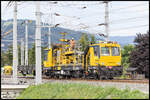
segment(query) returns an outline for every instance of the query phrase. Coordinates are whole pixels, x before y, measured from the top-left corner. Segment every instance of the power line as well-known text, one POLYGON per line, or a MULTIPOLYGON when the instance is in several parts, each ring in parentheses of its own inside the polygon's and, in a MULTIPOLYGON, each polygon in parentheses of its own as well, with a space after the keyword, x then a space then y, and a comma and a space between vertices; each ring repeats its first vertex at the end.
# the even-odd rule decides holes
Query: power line
MULTIPOLYGON (((147 9, 143 9, 143 10, 137 12, 144 12, 149 10, 147 9)), ((135 11, 131 12, 130 11, 126 12, 121 12, 124 13, 133 13, 135 11)), ((90 16, 91 17, 93 16, 97 16, 95 14, 92 13, 90 16)), ((84 18, 89 17, 89 16, 84 16, 86 17, 80 17, 80 19, 84 18)), ((95 12, 99 14, 105 13, 103 12, 95 12)), ((85 15, 81 15, 79 16, 83 16, 85 15)), ((100 17, 98 18, 102 18, 104 17, 100 17)), ((101 15, 97 15, 98 16, 99 16, 101 15)), ((111 11, 110 13, 112 13, 111 11)), ((120 13, 120 12, 119 11, 119 13, 120 13)))
POLYGON ((134 20, 136 19, 148 17, 149 16, 144 16, 146 15, 138 17, 133 17, 122 19, 110 21, 111 25, 113 23, 120 23, 120 21, 121 21, 134 20))
MULTIPOLYGON (((4 11, 3 16, 5 16, 6 12, 7 14, 8 8, 9 6, 9 9, 13 7, 12 5, 14 5, 13 1, 11 4, 10 2, 10 6, 6 5, 6 8, 5 6, 3 13, 4 11)), ((20 1, 22 2, 17 2, 22 4, 16 4, 20 6, 21 5, 25 3, 25 1, 20 1)), ((17 10, 19 10, 18 8, 17 10)), ((27 6, 26 5, 26 7, 27 7, 27 6)), ((10 10, 9 11, 10 13, 10 10)))
POLYGON ((146 24, 144 25, 134 26, 121 28, 119 29, 115 29, 113 30, 112 28, 112 31, 117 30, 121 30, 134 28, 138 28, 148 26, 150 25, 146 24))
POLYGON ((137 23, 144 23, 143 20, 136 20, 138 21, 133 21, 121 22, 122 21, 114 23, 110 23, 111 25, 118 24, 123 25, 124 23, 127 24, 127 22, 130 26, 132 22, 132 26, 134 22, 135 26, 137 23))
MULTIPOLYGON (((134 13, 135 11, 124 11, 120 12, 115 12, 115 14, 118 13, 134 13)), ((149 9, 143 9, 139 11, 137 11, 135 12, 142 12, 149 11, 149 9)), ((114 14, 114 12, 109 12, 112 14, 114 14)))
POLYGON ((18 9, 18 11, 22 10, 23 8, 30 7, 25 5, 24 6, 18 9))
MULTIPOLYGON (((132 29, 137 28, 139 28, 147 26, 150 26, 147 24, 143 25, 141 25, 128 27, 120 28, 116 29, 118 28, 114 29, 110 29, 111 31, 112 32, 117 30, 118 31, 119 30, 130 29, 134 28, 132 29)), ((104 33, 104 31, 101 31, 101 33, 104 33)), ((92 30, 95 31, 97 30, 92 30)), ((89 30, 89 29, 88 28, 88 30, 89 30)))
POLYGON ((123 7, 115 9, 112 9, 111 12, 119 11, 119 10, 131 8, 141 6, 147 3, 141 3, 143 4, 138 4, 133 6, 123 7))
MULTIPOLYGON (((100 5, 102 3, 99 3, 95 4, 71 4, 61 5, 63 4, 59 5, 57 4, 54 6, 61 7, 67 7, 76 6, 80 6, 91 5, 95 6, 96 5, 100 5)), ((48 5, 46 4, 40 4, 43 5, 48 5)), ((28 4, 31 5, 35 5, 33 4, 28 4)))
POLYGON ((6 6, 3 11, 3 17, 5 15, 8 10, 7 5, 6 6))
MULTIPOLYGON (((74 4, 70 3, 66 4, 68 3, 63 4, 59 2, 55 3, 49 2, 47 3, 49 4, 57 6, 73 6, 86 5, 95 5, 93 6, 97 5, 102 4, 104 3, 99 1, 96 3, 84 4, 86 3, 81 4, 81 1, 79 5, 79 3, 75 4, 74 2, 74 4)), ((40 4, 43 5, 48 5, 46 4, 40 4)), ((32 3, 31 5, 33 5, 32 3)), ((78 0, 78 2, 79 2, 79 1, 78 0)), ((82 0, 82 2, 83 2, 83 1, 82 0)), ((93 2, 93 1, 92 0, 92 2, 93 2)))
MULTIPOLYGON (((122 9, 128 9, 129 8, 140 6, 144 4, 138 4, 138 5, 134 5, 134 6, 128 6, 128 7, 118 8, 118 9, 111 10, 111 12, 110 13, 114 13, 115 12, 116 13, 116 11, 122 10, 122 9)), ((144 10, 138 11, 138 12, 142 12, 149 9, 143 9, 144 10)), ((101 12, 96 12, 96 13, 101 14, 101 13, 105 13, 101 11, 101 12)), ((123 12, 123 13, 129 13, 129 11, 128 12, 123 12)), ((94 15, 93 13, 92 15, 94 15)), ((145 4, 145 3, 144 3, 145 4)), ((132 13, 132 12, 131 12, 132 13)))
MULTIPOLYGON (((132 6, 132 7, 139 6, 139 4, 137 5, 132 6)), ((19 10, 22 9, 21 7, 19 10)), ((101 13, 99 12, 98 12, 99 14, 101 13)), ((92 15, 96 16, 93 14, 92 14, 92 15)), ((141 3, 140 5, 142 5, 141 3)), ((104 13, 103 11, 102 13, 104 13)), ((112 13, 111 11, 110 13, 112 13)), ((130 5, 130 7, 131 7, 131 6, 130 5)), ((122 7, 122 9, 123 9, 123 8, 122 7)), ((128 13, 129 13, 129 12, 128 11, 128 13)), ((82 18, 82 17, 81 16, 81 18, 82 18)), ((85 18, 85 17, 84 16, 84 18, 85 18)))

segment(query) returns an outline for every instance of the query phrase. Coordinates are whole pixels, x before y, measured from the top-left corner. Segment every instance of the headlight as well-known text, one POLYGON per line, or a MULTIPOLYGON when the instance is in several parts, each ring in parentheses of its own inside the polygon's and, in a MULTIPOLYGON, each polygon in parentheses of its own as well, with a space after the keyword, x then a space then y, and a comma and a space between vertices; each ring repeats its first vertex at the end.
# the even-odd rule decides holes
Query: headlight
POLYGON ((116 63, 119 65, 120 65, 120 62, 116 63))

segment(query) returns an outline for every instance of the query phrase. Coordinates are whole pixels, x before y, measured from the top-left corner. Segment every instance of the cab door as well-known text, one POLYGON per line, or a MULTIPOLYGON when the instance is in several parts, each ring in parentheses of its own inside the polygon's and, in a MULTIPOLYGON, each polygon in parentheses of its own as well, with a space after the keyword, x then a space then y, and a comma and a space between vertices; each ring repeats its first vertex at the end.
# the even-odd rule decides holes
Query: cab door
POLYGON ((91 66, 97 66, 100 58, 100 50, 98 45, 94 46, 91 47, 92 51, 91 49, 91 54, 90 59, 91 57, 90 62, 91 60, 91 66))

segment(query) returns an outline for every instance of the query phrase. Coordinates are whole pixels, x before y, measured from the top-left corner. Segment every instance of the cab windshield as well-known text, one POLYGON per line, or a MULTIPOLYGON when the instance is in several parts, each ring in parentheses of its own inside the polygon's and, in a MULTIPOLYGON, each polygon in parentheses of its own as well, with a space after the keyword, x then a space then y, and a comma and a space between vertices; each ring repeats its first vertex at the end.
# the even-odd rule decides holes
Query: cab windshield
POLYGON ((120 51, 118 47, 111 47, 111 55, 114 56, 119 56, 120 55, 120 51))
POLYGON ((110 54, 109 48, 107 47, 101 47, 101 56, 109 56, 110 54))

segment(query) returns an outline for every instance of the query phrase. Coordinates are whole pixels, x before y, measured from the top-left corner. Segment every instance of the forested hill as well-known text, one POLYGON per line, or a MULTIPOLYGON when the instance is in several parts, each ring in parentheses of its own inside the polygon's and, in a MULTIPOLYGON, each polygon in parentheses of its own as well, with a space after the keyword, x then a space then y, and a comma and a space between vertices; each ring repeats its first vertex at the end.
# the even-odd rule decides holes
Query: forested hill
MULTIPOLYGON (((52 43, 59 43, 58 39, 62 38, 62 35, 58 33, 60 32, 64 32, 69 33, 66 37, 67 39, 71 39, 73 36, 75 40, 79 40, 81 36, 82 32, 78 31, 70 30, 71 29, 66 29, 59 27, 55 27, 57 28, 51 28, 51 35, 52 35, 51 37, 52 43)), ((111 35, 110 40, 115 41, 116 41, 121 44, 122 47, 127 44, 132 44, 135 37, 136 36, 112 36, 111 35)), ((11 19, 9 20, 1 20, 1 36, 3 36, 4 33, 9 31, 9 30, 13 29, 13 20, 11 19)), ((18 36, 17 35, 18 39, 18 41, 20 45, 20 40, 25 37, 25 25, 23 24, 21 25, 22 22, 26 20, 20 19, 17 20, 18 28, 17 26, 18 32, 17 30, 18 36)), ((29 32, 28 32, 29 34, 29 48, 31 47, 33 42, 34 42, 35 36, 35 20, 32 20, 32 23, 29 23, 29 28, 28 26, 29 32)), ((6 36, 4 38, 2 37, 1 42, 1 46, 2 50, 6 50, 7 47, 11 44, 12 44, 12 41, 4 41, 7 40, 12 40, 13 38, 12 32, 10 33, 6 36)), ((41 30, 42 38, 41 36, 42 42, 42 46, 45 45, 47 45, 48 39, 47 32, 48 34, 48 28, 42 28, 41 30)), ((98 37, 98 35, 95 35, 95 38, 102 39, 103 39, 102 37, 98 37)), ((90 37, 90 33, 88 36, 90 37)))

